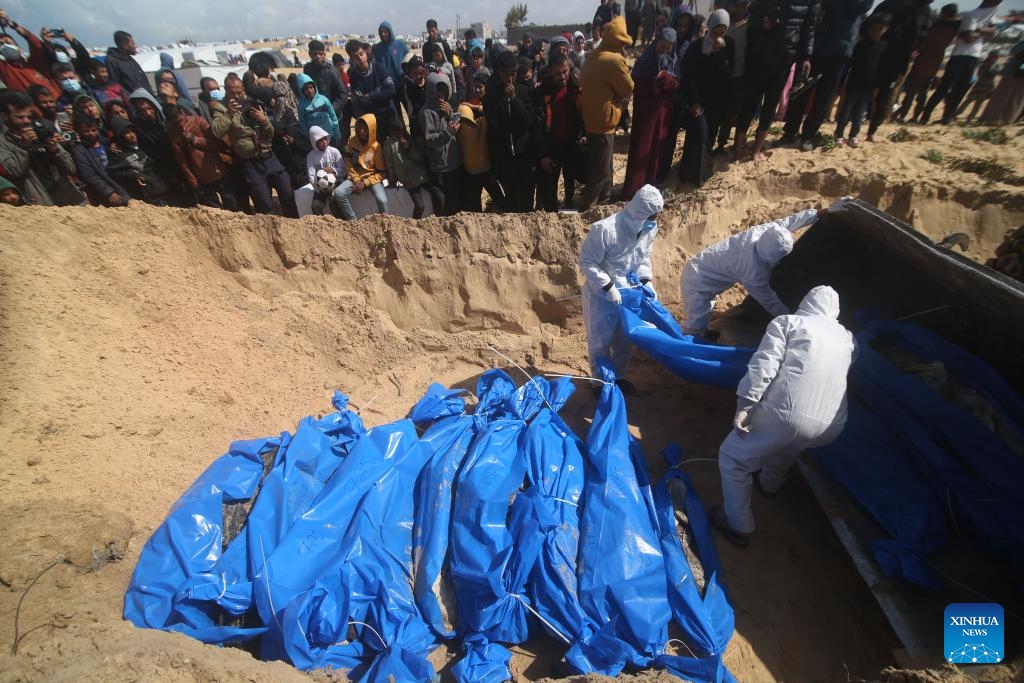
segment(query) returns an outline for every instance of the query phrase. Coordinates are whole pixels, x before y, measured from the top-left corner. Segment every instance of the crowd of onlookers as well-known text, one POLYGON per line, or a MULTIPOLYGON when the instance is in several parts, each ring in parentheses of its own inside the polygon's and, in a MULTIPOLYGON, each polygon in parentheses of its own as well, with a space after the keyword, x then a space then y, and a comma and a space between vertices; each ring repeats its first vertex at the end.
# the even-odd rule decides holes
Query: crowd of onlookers
POLYGON ((669 176, 680 131, 685 133, 678 178, 698 187, 713 173, 715 154, 758 158, 774 120, 785 120, 781 142, 811 151, 825 140, 820 130, 835 109, 835 144, 859 146, 861 123, 867 121, 867 142, 887 118, 926 124, 942 103, 941 123, 950 123, 970 106, 969 118, 997 126, 1018 121, 1024 108, 1024 44, 1018 43, 1007 56, 985 48, 999 0, 986 0, 969 12, 947 4, 933 17, 929 0, 884 0, 872 10, 870 0, 724 0, 706 18, 677 3, 664 7, 647 0, 602 1, 587 31, 536 39, 528 34, 510 50, 467 31, 453 48, 430 19, 422 51, 411 51, 386 21, 380 24, 375 45, 352 39, 331 57, 324 42, 311 40, 302 73, 283 76, 269 52, 255 52, 243 73, 201 80, 198 92, 191 92, 168 54, 151 80, 135 59, 135 40, 120 30, 105 55, 94 57, 69 31, 43 29, 37 37, 0 9, 0 200, 10 203, 123 206, 132 200, 170 206, 208 206, 265 213, 277 210, 296 217, 295 187, 313 186, 312 210, 353 219, 352 194, 369 192, 381 212, 389 211, 389 188, 405 187, 419 218, 429 202, 437 214, 484 210, 486 192, 491 210, 518 212, 588 207, 612 196, 612 154, 619 134, 630 135, 623 201, 647 183, 663 184, 669 176), (753 145, 747 146, 747 130, 756 121, 753 145), (577 202, 576 184, 586 186, 577 202))

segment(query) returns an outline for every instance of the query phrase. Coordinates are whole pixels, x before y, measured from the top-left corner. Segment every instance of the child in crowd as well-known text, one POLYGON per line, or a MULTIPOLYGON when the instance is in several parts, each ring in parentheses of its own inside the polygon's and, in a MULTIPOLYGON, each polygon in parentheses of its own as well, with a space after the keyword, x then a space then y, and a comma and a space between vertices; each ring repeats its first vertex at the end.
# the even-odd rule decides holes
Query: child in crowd
POLYGON ((450 94, 456 92, 456 84, 454 72, 454 68, 451 63, 446 61, 443 46, 439 43, 432 43, 431 52, 432 60, 427 67, 429 72, 438 73, 443 74, 448 80, 450 94))
POLYGON ((120 83, 110 81, 106 65, 98 59, 94 59, 89 62, 90 80, 88 91, 96 100, 105 104, 110 101, 126 101, 126 93, 120 83))
POLYGON ((966 121, 971 122, 980 111, 982 106, 988 101, 995 89, 995 81, 999 70, 996 67, 1000 54, 998 50, 992 50, 978 66, 976 79, 964 102, 958 110, 957 115, 962 114, 969 105, 973 105, 966 121))
POLYGON ((837 125, 834 133, 837 145, 841 146, 845 144, 854 148, 859 146, 857 136, 868 107, 881 58, 888 47, 882 39, 889 26, 889 16, 876 14, 870 16, 865 22, 862 28, 862 37, 855 47, 851 59, 845 94, 837 119, 837 125), (843 139, 847 123, 851 125, 849 138, 843 139))
POLYGON ((372 114, 364 114, 357 119, 355 126, 355 134, 349 139, 348 149, 351 153, 351 162, 348 167, 348 179, 341 183, 334 195, 345 219, 351 220, 356 217, 350 203, 349 198, 353 192, 358 193, 368 190, 373 194, 380 213, 389 213, 388 201, 383 183, 386 168, 382 150, 376 134, 376 116, 372 114))
MULTIPOLYGON (((334 213, 337 208, 340 214, 341 205, 341 198, 331 199, 341 190, 341 182, 346 174, 346 167, 343 155, 338 149, 330 145, 331 138, 329 133, 321 127, 313 125, 310 130, 309 135, 312 148, 308 154, 306 162, 309 181, 314 191, 311 210, 314 215, 323 215, 328 208, 334 213), (338 181, 333 187, 321 188, 317 185, 316 173, 321 170, 335 175, 338 181)), ((343 200, 348 204, 347 195, 343 200)), ((350 218, 355 216, 345 216, 341 217, 350 218)))
POLYGON ((488 144, 487 120, 483 113, 483 107, 476 108, 466 102, 458 106, 460 128, 456 136, 465 172, 465 183, 462 189, 462 209, 466 211, 481 212, 483 208, 481 201, 481 191, 486 189, 497 210, 505 211, 505 198, 493 170, 488 144))
POLYGON ((74 126, 79 141, 71 148, 71 154, 76 166, 78 179, 84 184, 91 203, 111 207, 127 206, 131 195, 107 173, 108 157, 107 147, 102 140, 97 122, 87 117, 75 117, 74 126))
POLYGON ((393 117, 388 124, 390 134, 382 144, 389 186, 395 187, 399 182, 410 195, 414 206, 413 219, 420 219, 425 211, 423 192, 429 193, 435 213, 441 210, 445 198, 429 172, 426 154, 422 146, 411 143, 409 136, 399 117, 393 117))
POLYGON ((299 124, 308 135, 314 126, 319 127, 328 132, 332 139, 340 139, 340 130, 337 115, 330 101, 324 96, 319 94, 315 82, 304 73, 297 76, 297 82, 302 96, 298 104, 299 124))
POLYGON ((427 77, 425 102, 418 115, 418 126, 425 139, 430 169, 435 176, 444 197, 442 209, 435 212, 443 216, 454 215, 461 207, 461 192, 460 181, 462 177, 461 158, 457 140, 457 135, 461 125, 457 117, 453 117, 453 113, 448 100, 451 91, 446 77, 437 73, 430 73, 427 77))
POLYGON ((0 203, 15 206, 20 206, 24 205, 24 201, 21 192, 15 185, 5 178, 0 175, 0 203))
POLYGON ((131 197, 158 206, 166 206, 167 186, 155 172, 155 163, 139 146, 137 131, 131 122, 122 118, 116 118, 111 123, 111 130, 114 140, 108 149, 108 158, 107 171, 111 178, 127 190, 131 197))
POLYGON ((130 115, 127 107, 120 99, 116 100, 112 99, 107 101, 104 105, 104 122, 108 128, 110 123, 115 117, 130 119, 130 115))

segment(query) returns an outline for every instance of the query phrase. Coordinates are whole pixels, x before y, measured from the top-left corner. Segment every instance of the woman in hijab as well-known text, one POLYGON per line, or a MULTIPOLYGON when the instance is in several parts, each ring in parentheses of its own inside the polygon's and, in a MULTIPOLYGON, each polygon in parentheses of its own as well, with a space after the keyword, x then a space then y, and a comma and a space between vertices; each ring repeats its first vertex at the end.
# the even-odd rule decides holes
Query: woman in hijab
POLYGON ((735 44, 732 37, 726 35, 730 21, 728 11, 721 9, 713 12, 708 22, 708 30, 701 39, 693 41, 685 53, 681 67, 680 91, 683 103, 682 116, 686 131, 685 144, 679 172, 681 181, 691 183, 698 188, 714 173, 711 153, 722 113, 722 100, 725 82, 731 74, 735 56, 735 44))
MULTIPOLYGON (((671 22, 676 34, 673 50, 675 57, 675 75, 677 79, 681 78, 682 61, 687 49, 698 35, 704 23, 704 18, 699 15, 694 16, 688 7, 678 6, 673 11, 671 22)), ((679 132, 682 125, 681 121, 683 104, 678 89, 674 94, 672 102, 672 111, 667 132, 660 150, 660 159, 655 184, 662 184, 667 178, 672 165, 679 132)))
POLYGON ((629 201, 638 189, 652 182, 658 172, 659 154, 671 125, 673 95, 678 86, 678 80, 675 75, 675 57, 673 49, 676 38, 674 29, 664 28, 645 50, 634 66, 632 73, 634 84, 634 118, 645 123, 641 126, 635 126, 631 135, 626 175, 621 201, 629 201))

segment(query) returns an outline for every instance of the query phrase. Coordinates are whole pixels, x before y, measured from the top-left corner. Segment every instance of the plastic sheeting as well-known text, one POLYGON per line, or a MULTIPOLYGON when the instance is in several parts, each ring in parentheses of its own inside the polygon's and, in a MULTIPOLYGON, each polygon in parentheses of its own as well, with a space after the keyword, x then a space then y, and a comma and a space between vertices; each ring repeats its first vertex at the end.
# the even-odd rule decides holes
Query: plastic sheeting
POLYGON ((624 400, 608 368, 586 446, 557 414, 574 390, 568 379, 551 382, 534 377, 520 387, 502 370, 486 371, 477 382, 477 409, 467 415, 463 390, 432 385, 405 419, 366 430, 341 393, 335 396, 336 413, 300 420, 294 435, 236 443, 189 488, 145 547, 125 599, 125 617, 140 626, 179 631, 218 645, 256 639, 261 659, 284 659, 305 670, 332 665, 360 681, 426 681, 437 677, 427 657, 440 638, 460 637, 465 655, 451 670, 462 681, 501 681, 509 679, 510 645, 544 633, 566 649, 566 660, 578 672, 618 673, 627 665, 657 665, 699 681, 725 681, 719 655, 731 632, 731 607, 713 601, 714 591, 695 597, 674 585, 681 549, 667 550, 663 522, 675 514, 653 495, 641 449, 628 432, 624 400), (667 624, 674 615, 698 658, 666 657, 667 624))
POLYGON ((858 356, 851 370, 851 418, 842 436, 834 444, 814 451, 819 462, 892 537, 873 542, 873 553, 884 572, 930 588, 937 584, 927 566, 927 556, 945 543, 945 513, 952 511, 959 526, 985 550, 1012 560, 1019 573, 1024 574, 1024 515, 1017 499, 1024 483, 1024 462, 992 429, 955 401, 946 387, 932 387, 916 373, 901 371, 879 351, 893 347, 911 353, 922 361, 939 363, 961 385, 983 397, 1004 435, 1016 440, 1024 433, 1024 403, 997 373, 976 357, 922 328, 895 321, 872 321, 858 336, 858 356))
MULTIPOLYGON (((579 597, 586 613, 600 626, 610 625, 610 631, 625 647, 629 663, 645 668, 663 649, 668 638, 667 629, 670 613, 667 590, 665 564, 657 531, 640 484, 647 479, 646 474, 638 475, 632 455, 624 399, 614 384, 615 374, 607 364, 601 364, 601 378, 605 382, 587 438, 587 466, 581 525, 581 548, 579 558, 579 597)), ((600 672, 616 676, 626 662, 621 661, 615 670, 600 672)))
POLYGON ((653 492, 659 521, 661 547, 665 557, 668 580, 668 592, 674 620, 681 628, 688 648, 693 656, 660 655, 655 662, 683 679, 721 683, 734 683, 735 679, 725 666, 722 660, 734 630, 735 617, 722 580, 722 567, 713 543, 710 525, 702 503, 691 480, 680 467, 682 451, 677 446, 670 446, 663 454, 670 468, 653 492), (683 512, 697 551, 697 558, 703 569, 704 587, 698 587, 678 536, 676 512, 683 512), (681 501, 682 509, 675 507, 681 501))
POLYGON ((689 381, 734 389, 746 371, 748 363, 755 349, 704 344, 696 343, 691 335, 684 334, 673 316, 659 301, 654 298, 645 286, 621 290, 620 319, 631 341, 674 373, 689 381))

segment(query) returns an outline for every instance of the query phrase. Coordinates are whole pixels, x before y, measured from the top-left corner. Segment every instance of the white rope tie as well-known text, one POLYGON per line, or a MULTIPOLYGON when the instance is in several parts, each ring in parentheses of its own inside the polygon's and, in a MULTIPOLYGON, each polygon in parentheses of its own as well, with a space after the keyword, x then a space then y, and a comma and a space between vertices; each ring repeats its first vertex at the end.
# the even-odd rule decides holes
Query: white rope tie
POLYGON ((274 607, 269 582, 269 578, 267 570, 267 563, 262 535, 259 536, 261 553, 263 564, 262 568, 264 576, 265 586, 267 594, 267 598, 275 621, 279 629, 283 632, 283 626, 277 617, 276 610, 274 607))
POLYGON ((698 658, 695 654, 684 641, 677 639, 670 639, 667 643, 667 645, 671 645, 673 643, 678 643, 685 647, 690 654, 694 659, 698 658))
POLYGON ((611 385, 615 383, 606 381, 597 378, 586 376, 580 376, 567 374, 553 373, 544 373, 544 377, 557 377, 566 378, 589 381, 590 382, 595 382, 607 385, 611 385))
POLYGON ((222 572, 222 576, 223 586, 222 590, 215 600, 219 601, 226 593, 227 585, 226 576, 226 572, 222 572))
POLYGON ((488 346, 489 349, 506 360, 523 373, 538 392, 544 403, 553 413, 557 412, 548 401, 544 392, 536 381, 536 379, 527 372, 510 358, 506 356, 492 346, 488 346))
POLYGON ((550 498, 553 500, 573 506, 578 508, 579 506, 578 504, 571 501, 551 496, 550 498))
POLYGON ((950 304, 946 304, 924 310, 904 316, 896 319, 899 321, 901 321, 920 316, 929 313, 945 309, 950 307, 950 304))
MULTIPOLYGON (((377 630, 373 628, 370 624, 360 621, 349 621, 346 625, 362 625, 371 630, 378 638, 381 642, 386 651, 390 647, 377 630)), ((343 644, 349 641, 346 640, 332 643, 331 646, 343 644)))
POLYGON ((571 641, 556 628, 547 620, 536 611, 525 599, 521 594, 509 593, 510 596, 520 601, 522 605, 538 618, 546 626, 563 640, 567 645, 571 645, 571 641))
POLYGON ((358 415, 363 410, 367 408, 381 395, 377 393, 357 410, 354 412, 358 415))
POLYGON ((694 458, 692 459, 683 460, 678 464, 683 465, 698 462, 704 462, 719 463, 718 459, 712 458, 694 458))

